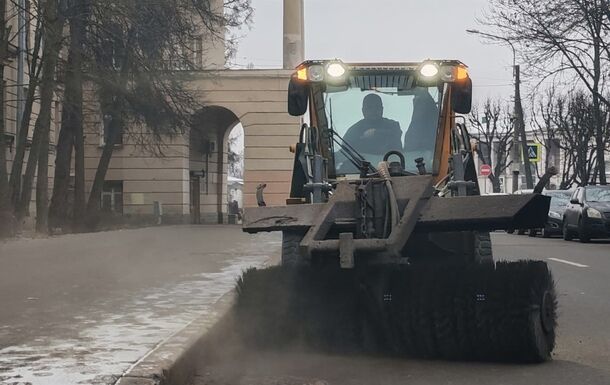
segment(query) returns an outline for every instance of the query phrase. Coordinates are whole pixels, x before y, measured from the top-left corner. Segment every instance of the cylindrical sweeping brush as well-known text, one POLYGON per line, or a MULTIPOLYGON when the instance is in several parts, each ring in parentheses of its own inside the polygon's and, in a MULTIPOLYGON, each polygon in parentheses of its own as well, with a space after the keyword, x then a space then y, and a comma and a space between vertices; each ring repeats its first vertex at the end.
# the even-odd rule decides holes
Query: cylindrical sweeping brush
POLYGON ((545 262, 536 261, 519 261, 480 265, 458 266, 398 266, 370 267, 352 270, 274 267, 262 270, 250 270, 238 281, 238 297, 235 309, 241 334, 247 342, 262 347, 284 346, 296 343, 327 351, 370 351, 439 359, 539 362, 549 359, 555 343, 556 311, 557 303, 553 280, 545 262))

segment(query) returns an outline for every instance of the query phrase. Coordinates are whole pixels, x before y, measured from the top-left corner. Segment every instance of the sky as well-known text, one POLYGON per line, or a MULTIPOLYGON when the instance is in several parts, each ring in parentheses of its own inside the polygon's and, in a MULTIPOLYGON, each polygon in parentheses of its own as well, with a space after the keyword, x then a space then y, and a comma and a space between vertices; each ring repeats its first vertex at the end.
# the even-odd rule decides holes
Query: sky
MULTIPOLYGON (((486 0, 305 0, 305 59, 327 59, 338 58, 346 62, 422 61, 429 58, 458 59, 469 66, 474 86, 475 101, 481 101, 488 96, 501 98, 509 102, 512 94, 512 52, 508 46, 490 44, 483 41, 477 36, 466 33, 466 29, 485 29, 476 23, 476 17, 481 17, 488 4, 486 0)), ((240 35, 239 46, 232 67, 242 68, 251 63, 257 68, 282 68, 282 0, 251 0, 255 12, 251 26, 236 32, 240 35)))

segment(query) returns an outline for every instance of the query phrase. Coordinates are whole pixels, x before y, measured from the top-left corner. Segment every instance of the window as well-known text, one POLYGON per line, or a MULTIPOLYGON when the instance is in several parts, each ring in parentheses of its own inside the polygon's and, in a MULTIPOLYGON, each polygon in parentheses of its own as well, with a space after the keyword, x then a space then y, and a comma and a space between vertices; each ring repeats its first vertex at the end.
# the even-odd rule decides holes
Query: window
MULTIPOLYGON (((417 172, 415 159, 422 157, 429 171, 433 169, 433 157, 436 141, 441 93, 437 87, 413 87, 407 77, 389 76, 352 77, 350 87, 327 87, 323 101, 328 123, 341 138, 373 165, 377 165, 388 151, 394 150, 405 155, 407 171, 417 172), (383 86, 376 86, 377 82, 383 86)), ((358 173, 358 170, 340 150, 335 156, 337 175, 358 173)))
POLYGON ((195 39, 195 56, 194 60, 195 68, 200 70, 203 66, 203 55, 204 51, 203 44, 203 37, 199 37, 195 39))
MULTIPOLYGON (((102 121, 101 125, 101 129, 100 136, 101 134, 100 146, 103 146, 110 141, 110 135, 112 134, 112 130, 116 130, 120 128, 115 124, 113 124, 112 120, 112 116, 108 114, 102 116, 101 121, 102 121)), ((119 146, 123 144, 123 133, 121 132, 115 140, 114 146, 119 146)))
POLYGON ((104 183, 101 200, 101 208, 103 212, 119 214, 123 213, 123 181, 105 181, 104 183))

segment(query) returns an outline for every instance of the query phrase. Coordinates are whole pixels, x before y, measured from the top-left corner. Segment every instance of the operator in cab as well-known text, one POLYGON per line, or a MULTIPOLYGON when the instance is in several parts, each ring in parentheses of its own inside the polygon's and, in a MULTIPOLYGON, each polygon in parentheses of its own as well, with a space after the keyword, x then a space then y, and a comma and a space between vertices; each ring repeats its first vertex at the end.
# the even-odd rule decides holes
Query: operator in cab
POLYGON ((381 97, 376 94, 372 93, 365 96, 363 100, 362 110, 363 118, 348 129, 343 139, 361 154, 368 154, 385 155, 388 151, 401 150, 402 136, 402 131, 399 122, 389 119, 383 117, 384 108, 381 97))

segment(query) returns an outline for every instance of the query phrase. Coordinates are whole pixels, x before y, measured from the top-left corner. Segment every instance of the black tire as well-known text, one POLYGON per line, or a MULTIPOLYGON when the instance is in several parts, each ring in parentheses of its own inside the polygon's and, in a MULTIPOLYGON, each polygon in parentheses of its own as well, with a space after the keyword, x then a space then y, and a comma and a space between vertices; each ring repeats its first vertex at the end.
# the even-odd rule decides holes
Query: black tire
POLYGON ((525 229, 520 229, 517 231, 517 235, 525 235, 525 234, 527 230, 525 229))
POLYGON ((583 243, 589 243, 591 239, 590 235, 587 231, 583 222, 582 218, 579 218, 578 227, 578 237, 580 242, 583 243))
POLYGON ((544 227, 543 229, 542 227, 541 236, 544 238, 550 238, 551 235, 546 227, 544 227))
POLYGON ((515 232, 514 229, 509 229, 505 231, 507 232, 505 233, 509 234, 513 234, 515 232))
POLYGON ((514 308, 507 312, 501 307, 494 307, 489 315, 496 319, 491 319, 498 343, 493 349, 498 353, 502 350, 500 346, 504 345, 505 353, 525 362, 543 362, 549 360, 555 345, 555 331, 557 324, 557 299, 553 277, 545 262, 539 261, 501 262, 497 266, 495 282, 491 284, 497 287, 489 294, 496 293, 504 304, 514 308))
POLYGON ((531 237, 536 237, 538 232, 538 229, 530 229, 528 233, 528 236, 531 237))
POLYGON ((304 232, 290 231, 283 231, 282 238, 282 242, 281 265, 284 266, 294 267, 308 265, 307 261, 301 256, 299 250, 299 246, 305 234, 304 232))
POLYGON ((564 218, 563 225, 563 239, 566 241, 571 241, 573 238, 573 236, 568 227, 568 225, 565 219, 564 218))
POLYGON ((491 238, 489 232, 474 232, 474 262, 479 264, 486 263, 493 264, 494 262, 492 246, 491 238))

